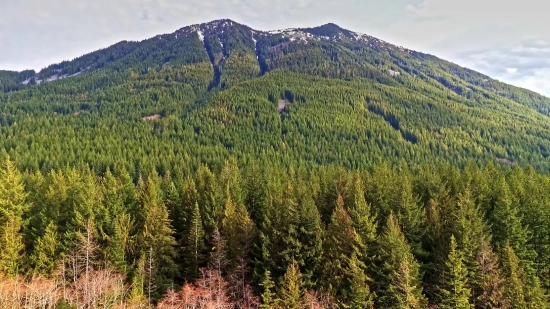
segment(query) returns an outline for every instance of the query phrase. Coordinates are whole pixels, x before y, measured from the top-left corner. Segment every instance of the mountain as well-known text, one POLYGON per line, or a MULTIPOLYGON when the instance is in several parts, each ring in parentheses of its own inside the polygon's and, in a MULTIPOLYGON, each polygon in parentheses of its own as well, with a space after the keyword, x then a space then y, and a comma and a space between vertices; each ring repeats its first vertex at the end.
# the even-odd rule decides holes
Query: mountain
POLYGON ((297 162, 309 167, 333 163, 349 168, 363 168, 384 160, 393 163, 403 160, 415 164, 443 161, 461 166, 472 160, 481 164, 493 161, 505 165, 531 165, 540 171, 550 171, 550 99, 530 91, 505 84, 479 73, 429 55, 393 45, 373 37, 343 29, 333 23, 311 28, 259 31, 230 20, 218 20, 213 22, 190 26, 139 42, 124 41, 69 61, 49 66, 39 72, 0 72, 4 93, 0 95, 0 117, 2 148, 25 169, 47 169, 69 165, 87 165, 100 170, 120 164, 133 171, 144 169, 170 170, 183 159, 196 167, 202 164, 218 165, 231 155, 245 161, 253 158, 284 165, 297 162))
POLYGON ((97 308, 415 308, 549 308, 550 283, 550 173, 550 129, 548 99, 439 59, 329 24, 320 27, 263 32, 226 20, 187 27, 140 42, 125 42, 34 72, 0 72, 3 89, 0 100, 0 307, 97 308))

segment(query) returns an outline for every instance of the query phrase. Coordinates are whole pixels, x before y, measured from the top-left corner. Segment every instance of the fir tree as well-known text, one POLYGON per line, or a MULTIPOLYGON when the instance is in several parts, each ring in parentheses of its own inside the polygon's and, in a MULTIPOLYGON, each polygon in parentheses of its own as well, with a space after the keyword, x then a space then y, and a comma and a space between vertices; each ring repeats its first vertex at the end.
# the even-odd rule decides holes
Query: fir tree
POLYGON ((24 262, 24 246, 22 241, 20 219, 11 215, 3 225, 3 229, 0 233, 0 274, 3 274, 9 277, 14 277, 23 270, 24 262))
POLYGON ((445 263, 446 266, 440 288, 440 296, 441 300, 440 304, 440 308, 445 309, 460 309, 473 308, 469 301, 471 295, 471 291, 467 286, 467 280, 468 272, 464 264, 463 254, 457 247, 457 243, 453 234, 450 243, 450 251, 446 262, 445 263))
POLYGON ((54 222, 50 222, 46 228, 45 234, 41 237, 38 240, 30 258, 34 273, 45 275, 49 275, 58 266, 59 252, 59 239, 57 233, 57 228, 54 222))
POLYGON ((307 193, 302 199, 300 208, 299 209, 299 223, 298 240, 300 244, 300 253, 298 258, 301 260, 304 271, 304 277, 307 284, 311 283, 315 272, 321 261, 322 255, 322 235, 321 218, 312 198, 307 193))
POLYGON ((279 288, 277 304, 277 307, 281 308, 290 309, 304 309, 306 304, 305 301, 305 289, 303 279, 297 262, 293 261, 288 267, 286 272, 280 283, 279 288))
POLYGON ((185 271, 185 278, 190 281, 195 281, 198 277, 198 272, 203 262, 205 246, 204 241, 204 233, 201 215, 199 209, 198 203, 196 203, 192 213, 189 228, 189 232, 186 238, 186 244, 185 251, 187 265, 185 271))
POLYGON ((2 164, 0 171, 0 231, 12 217, 20 221, 16 224, 24 224, 21 221, 25 212, 30 208, 27 199, 28 193, 26 192, 21 174, 12 161, 8 157, 2 164))
POLYGON ((108 241, 106 250, 107 260, 113 269, 124 274, 127 272, 127 260, 131 237, 131 232, 134 224, 130 214, 122 213, 114 218, 113 229, 113 235, 108 237, 108 241))
POLYGON ((504 296, 511 309, 528 308, 525 299, 524 288, 525 290, 525 273, 520 265, 519 260, 513 249, 510 245, 505 245, 502 251, 503 274, 505 278, 504 296))
POLYGON ((376 296, 375 300, 377 307, 386 308, 422 308, 426 305, 426 300, 422 293, 421 279, 419 271, 420 265, 415 259, 411 249, 401 230, 397 219, 391 214, 390 214, 383 232, 378 241, 376 253, 377 258, 375 262, 374 271, 377 275, 374 279, 375 290, 376 296))
POLYGON ((370 205, 365 201, 364 190, 361 179, 358 175, 354 175, 352 179, 346 195, 345 204, 347 205, 349 214, 353 222, 354 228, 365 246, 365 248, 362 248, 364 256, 367 256, 368 246, 374 242, 376 235, 377 224, 376 224, 370 205))
POLYGON ((369 279, 365 272, 365 265, 357 257, 354 252, 348 263, 348 272, 349 276, 347 284, 348 288, 347 294, 344 301, 347 307, 354 309, 371 308, 373 304, 373 296, 371 293, 369 286, 369 279))
POLYGON ((147 253, 147 263, 149 268, 149 272, 156 287, 160 287, 167 284, 171 283, 171 278, 177 274, 177 266, 174 261, 176 254, 175 248, 176 244, 165 204, 163 202, 160 190, 154 176, 150 176, 140 194, 140 203, 143 210, 144 220, 143 225, 141 228, 142 233, 140 236, 141 243, 139 244, 141 251, 147 253))
POLYGON ((265 270, 262 281, 261 280, 260 286, 262 287, 263 291, 261 295, 261 299, 262 303, 261 308, 269 309, 270 308, 275 304, 276 299, 276 295, 274 292, 275 284, 272 279, 269 270, 265 270))

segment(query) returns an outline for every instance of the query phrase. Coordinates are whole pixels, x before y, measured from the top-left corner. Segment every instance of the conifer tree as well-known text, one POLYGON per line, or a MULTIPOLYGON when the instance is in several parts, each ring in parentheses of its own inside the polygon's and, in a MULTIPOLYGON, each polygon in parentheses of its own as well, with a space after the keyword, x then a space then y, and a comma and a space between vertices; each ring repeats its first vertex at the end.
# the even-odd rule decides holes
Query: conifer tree
POLYGON ((281 308, 290 309, 304 309, 306 304, 305 301, 305 289, 303 279, 297 262, 293 261, 288 267, 286 272, 280 283, 279 288, 277 304, 277 307, 281 308))
POLYGON ((13 216, 8 217, 7 221, 3 223, 3 227, 0 233, 0 274, 3 274, 9 277, 13 277, 23 270, 24 262, 24 245, 22 241, 20 219, 12 215, 13 216))
MULTIPOLYGON (((363 246, 360 239, 355 231, 350 217, 344 206, 343 198, 339 195, 336 205, 330 224, 326 232, 325 239, 323 243, 323 256, 320 268, 326 289, 332 294, 335 299, 339 299, 343 302, 349 301, 349 297, 357 292, 361 295, 366 295, 368 290, 367 282, 369 277, 363 276, 366 272, 366 265, 361 261, 365 258, 361 254, 361 249, 363 246), (362 291, 350 291, 351 285, 362 286, 362 291)), ((370 300, 367 296, 363 301, 369 302, 370 300)))
POLYGON ((250 218, 244 205, 242 204, 235 205, 231 198, 231 196, 228 191, 227 199, 225 206, 225 213, 224 218, 222 221, 222 232, 227 244, 228 257, 230 261, 234 261, 235 262, 242 258, 246 259, 248 253, 252 244, 252 240, 254 236, 254 225, 250 218))
POLYGON ((354 252, 348 263, 348 273, 349 275, 347 284, 348 288, 344 301, 346 302, 346 306, 353 309, 371 308, 373 304, 373 296, 371 293, 369 286, 369 279, 365 272, 365 265, 357 257, 354 252))
POLYGON ((503 248, 508 242, 520 260, 523 268, 530 275, 534 274, 533 263, 536 258, 536 253, 531 247, 529 242, 530 238, 528 229, 523 225, 522 220, 517 204, 513 202, 509 187, 502 176, 495 180, 494 195, 494 203, 491 220, 493 239, 497 248, 503 248))
POLYGON ((414 254, 418 257, 422 257, 426 255, 422 248, 422 239, 426 231, 424 226, 425 216, 424 208, 420 206, 419 199, 413 191, 412 177, 406 163, 401 163, 395 176, 396 180, 395 188, 393 193, 394 197, 394 203, 392 210, 401 227, 401 229, 411 247, 414 254))
POLYGON ((271 274, 269 270, 265 270, 265 273, 263 274, 263 278, 260 284, 261 288, 262 286, 263 291, 261 295, 261 299, 262 303, 261 308, 269 309, 273 306, 276 300, 276 295, 274 292, 275 284, 271 278, 271 274))
POLYGON ((49 275, 58 265, 59 255, 59 241, 57 233, 57 228, 54 222, 50 222, 46 228, 45 234, 37 240, 34 250, 30 258, 34 273, 45 275, 49 275))
POLYGON ((245 189, 244 203, 247 208, 251 218, 255 223, 260 224, 262 219, 267 195, 265 175, 260 168, 255 162, 251 162, 246 170, 246 176, 244 180, 244 191, 245 189))
POLYGON ((195 281, 198 277, 198 272, 203 262, 205 246, 204 241, 204 233, 201 215, 199 209, 198 203, 196 203, 190 219, 189 232, 186 238, 185 254, 186 260, 185 278, 190 281, 195 281))
MULTIPOLYGON (((455 232, 458 239, 457 241, 462 249, 464 261, 464 264, 468 271, 468 286, 472 291, 472 299, 475 300, 479 295, 481 285, 483 285, 480 275, 482 265, 479 261, 479 255, 482 249, 483 244, 487 245, 490 235, 488 231, 489 229, 484 222, 482 217, 468 188, 464 188, 458 195, 457 200, 457 216, 455 232)), ((484 248, 485 252, 484 254, 488 256, 492 253, 492 249, 488 248, 484 248)), ((490 263, 488 261, 483 263, 490 263)))
POLYGON ((310 283, 316 269, 320 264, 322 256, 322 235, 323 231, 321 225, 321 218, 313 199, 307 193, 302 199, 299 209, 299 223, 298 240, 300 244, 300 253, 298 257, 301 261, 304 271, 304 277, 306 284, 310 283))
POLYGON ((141 251, 147 254, 147 263, 149 268, 154 267, 148 270, 156 287, 171 283, 171 278, 177 274, 177 266, 174 261, 176 254, 175 248, 176 244, 165 204, 164 204, 159 187, 154 175, 148 178, 145 187, 141 188, 140 197, 140 202, 143 212, 144 220, 141 229, 142 233, 139 238, 141 251))
POLYGON ((510 306, 510 308, 514 309, 527 308, 527 303, 525 300, 525 295, 524 291, 525 287, 525 273, 520 264, 519 260, 511 246, 507 244, 504 247, 502 251, 503 274, 505 278, 504 296, 507 302, 510 306))
POLYGON ((361 179, 359 175, 354 175, 351 180, 351 182, 346 195, 345 203, 348 208, 348 211, 353 223, 354 228, 365 246, 363 249, 363 255, 367 255, 368 248, 367 247, 374 242, 376 235, 377 224, 376 224, 370 205, 365 201, 364 190, 361 179))
POLYGON ((123 274, 127 273, 127 260, 131 239, 131 232, 134 224, 130 215, 125 213, 121 213, 114 219, 113 226, 113 235, 108 237, 108 241, 106 250, 107 260, 113 269, 123 274))
POLYGON ((206 167, 202 166, 197 170, 195 183, 198 197, 197 201, 198 203, 205 234, 203 235, 213 235, 216 229, 219 225, 223 217, 223 207, 224 205, 223 192, 220 188, 214 174, 206 167))
POLYGON ((466 309, 472 308, 472 304, 470 304, 471 291, 467 286, 467 280, 468 272, 464 264, 463 258, 463 254, 457 247, 457 243, 453 234, 450 243, 450 249, 448 257, 445 263, 446 266, 440 288, 440 296, 441 300, 440 304, 440 308, 445 309, 466 309))
POLYGON ((26 192, 21 174, 12 161, 8 157, 2 164, 0 171, 0 230, 12 218, 16 218, 20 221, 16 224, 22 224, 21 220, 22 220, 24 214, 29 208, 27 200, 28 193, 26 192))
POLYGON ((377 307, 386 308, 422 308, 426 305, 426 300, 422 293, 421 279, 419 271, 420 265, 415 259, 411 249, 400 228, 397 218, 390 214, 382 234, 378 240, 376 253, 377 259, 375 262, 373 271, 378 275, 374 279, 375 292, 376 296, 375 300, 377 307))

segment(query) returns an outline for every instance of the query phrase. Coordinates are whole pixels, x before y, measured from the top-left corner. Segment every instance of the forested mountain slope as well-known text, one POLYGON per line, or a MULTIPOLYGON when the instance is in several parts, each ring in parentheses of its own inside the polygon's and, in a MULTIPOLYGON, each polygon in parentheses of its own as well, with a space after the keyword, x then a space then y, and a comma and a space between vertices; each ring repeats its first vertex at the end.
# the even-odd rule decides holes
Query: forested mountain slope
POLYGON ((128 170, 169 170, 184 157, 195 166, 205 163, 220 165, 227 156, 234 155, 243 160, 247 157, 261 157, 274 162, 302 161, 306 165, 334 163, 350 168, 366 167, 378 162, 400 158, 417 163, 443 160, 462 165, 471 158, 479 162, 497 161, 506 164, 529 164, 541 171, 550 171, 550 124, 549 117, 550 99, 531 92, 501 83, 483 75, 431 56, 398 47, 369 36, 355 33, 330 24, 315 28, 282 30, 269 32, 257 31, 229 20, 218 21, 182 28, 174 33, 162 35, 140 42, 123 42, 69 61, 47 67, 31 78, 34 73, 4 74, 8 91, 0 96, 1 148, 11 154, 23 169, 47 169, 54 167, 89 164, 100 172, 120 161, 128 170))
POLYGON ((124 42, 39 71, 0 72, 0 308, 107 308, 326 309, 330 308, 425 309, 549 308, 550 270, 550 176, 545 175, 550 169, 550 99, 425 54, 409 50, 329 24, 320 27, 263 32, 227 20, 187 27, 140 42, 124 42))

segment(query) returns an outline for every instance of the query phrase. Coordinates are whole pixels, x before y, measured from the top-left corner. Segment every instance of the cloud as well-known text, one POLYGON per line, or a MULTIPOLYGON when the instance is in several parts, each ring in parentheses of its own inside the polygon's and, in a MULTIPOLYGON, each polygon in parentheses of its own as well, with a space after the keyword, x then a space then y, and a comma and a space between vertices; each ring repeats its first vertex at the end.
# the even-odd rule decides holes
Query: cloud
POLYGON ((471 50, 456 54, 459 61, 469 67, 486 73, 503 81, 538 91, 550 96, 550 47, 546 40, 540 39, 530 39, 522 41, 518 44, 510 44, 489 49, 471 50))
POLYGON ((0 12, 0 27, 11 31, 0 31, 0 69, 21 70, 27 68, 40 69, 52 63, 68 60, 123 40, 140 40, 164 33, 169 33, 188 25, 224 18, 229 18, 261 30, 267 30, 294 27, 310 27, 332 22, 348 29, 369 34, 398 45, 433 54, 461 65, 468 66, 499 79, 528 86, 537 91, 544 89, 550 38, 546 13, 550 10, 550 2, 536 0, 508 1, 486 0, 397 0, 393 1, 329 0, 160 0, 96 0, 92 1, 76 0, 3 0, 0 12))
POLYGON ((550 95, 550 91, 545 86, 545 73, 550 66, 546 59, 550 59, 550 34, 546 30, 550 24, 546 16, 550 8, 550 2, 535 0, 509 1, 485 0, 424 0, 420 3, 403 5, 406 17, 389 26, 387 30, 390 42, 401 40, 401 45, 433 54, 456 63, 479 71, 500 80, 517 85, 550 95))

